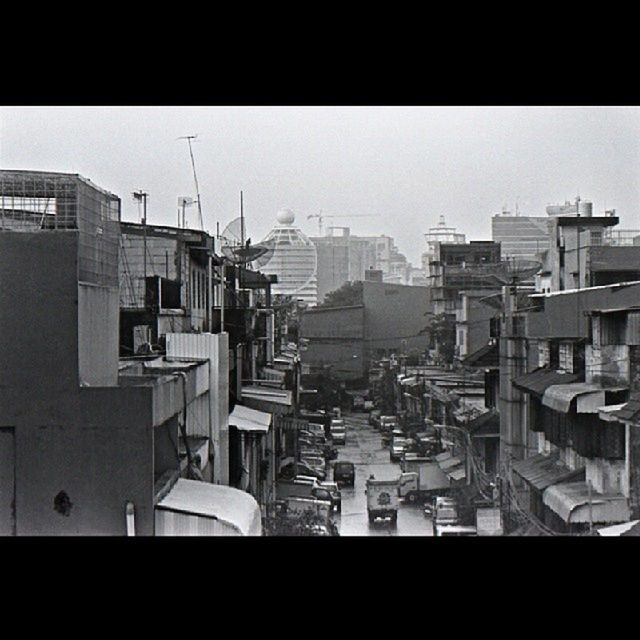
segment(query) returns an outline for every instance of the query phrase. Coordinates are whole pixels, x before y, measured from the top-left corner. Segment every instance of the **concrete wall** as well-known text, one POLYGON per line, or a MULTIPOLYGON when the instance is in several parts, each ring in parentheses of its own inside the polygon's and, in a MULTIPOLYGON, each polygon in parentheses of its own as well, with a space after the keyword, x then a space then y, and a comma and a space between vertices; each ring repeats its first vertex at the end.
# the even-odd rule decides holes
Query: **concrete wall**
POLYGON ((228 424, 229 408, 229 342, 227 333, 215 334, 204 333, 200 334, 191 334, 169 333, 167 337, 167 358, 207 358, 209 367, 209 381, 210 385, 209 400, 210 431, 208 435, 212 443, 214 456, 214 483, 229 484, 229 428, 228 424))
POLYGON ((2 358, 0 369, 0 393, 12 387, 36 391, 43 388, 54 390, 78 388, 78 304, 77 259, 78 234, 74 232, 20 233, 0 232, 0 351, 2 358))
POLYGON ((137 533, 153 534, 154 433, 152 425, 154 387, 80 387, 80 374, 91 383, 113 383, 112 365, 117 355, 117 321, 108 327, 108 320, 114 313, 113 291, 99 287, 86 288, 78 284, 78 236, 77 232, 0 233, 0 351, 3 360, 0 369, 0 425, 10 427, 15 435, 15 522, 17 535, 126 534, 125 505, 128 500, 135 504, 137 533), (105 350, 111 344, 113 354, 105 350))
POLYGON ((365 309, 365 339, 366 347, 370 352, 379 349, 395 350, 399 354, 402 348, 402 340, 406 340, 406 351, 415 349, 422 351, 427 348, 429 340, 427 335, 418 335, 429 323, 428 313, 432 311, 429 287, 417 287, 365 281, 363 285, 363 301, 365 309))
POLYGON ((629 384, 629 347, 626 345, 610 345, 597 348, 590 345, 585 345, 585 381, 588 383, 600 384, 604 386, 616 385, 625 386, 629 384))
POLYGON ((74 393, 68 392, 55 398, 42 393, 43 401, 25 408, 26 398, 16 398, 14 406, 23 406, 20 415, 12 415, 16 436, 16 534, 21 535, 126 535, 125 506, 129 500, 134 503, 136 514, 136 533, 143 535, 153 535, 154 432, 151 423, 151 388, 107 388, 102 389, 79 389, 74 393), (61 491, 68 497, 67 510, 55 510, 56 498, 60 502, 61 491), (56 412, 46 411, 47 402, 56 405, 56 412))
POLYGON ((81 283, 78 287, 78 362, 80 383, 92 386, 116 386, 118 377, 119 331, 119 289, 81 283))
POLYGON ((300 354, 304 365, 332 365, 338 378, 349 379, 355 379, 363 376, 366 365, 364 361, 363 338, 364 332, 364 306, 359 306, 328 309, 315 309, 306 311, 301 317, 300 326, 300 336, 308 340, 305 351, 300 354))
MULTIPOLYGON (((583 312, 595 309, 620 308, 637 305, 640 298, 640 283, 631 285, 591 288, 544 297, 544 311, 529 314, 527 333, 529 337, 551 338, 574 337, 587 337, 589 319, 583 312)), ((539 301, 541 298, 533 298, 539 301)))

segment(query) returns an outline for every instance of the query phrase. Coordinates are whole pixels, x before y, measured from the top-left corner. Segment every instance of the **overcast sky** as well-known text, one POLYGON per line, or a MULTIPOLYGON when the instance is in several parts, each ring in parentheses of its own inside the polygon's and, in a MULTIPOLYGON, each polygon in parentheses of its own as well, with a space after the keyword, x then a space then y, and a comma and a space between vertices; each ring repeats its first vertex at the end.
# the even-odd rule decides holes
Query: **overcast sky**
MULTIPOLYGON (((243 189, 248 235, 257 243, 273 226, 278 209, 291 208, 296 214, 296 222, 308 235, 317 235, 317 219, 307 220, 308 214, 373 215, 360 218, 334 218, 333 225, 349 225, 354 235, 391 235, 402 252, 417 266, 425 246, 422 234, 443 215, 470 239, 491 239, 490 215, 517 204, 522 215, 545 215, 545 205, 580 197, 593 202, 595 216, 606 208, 617 208, 621 228, 640 228, 640 108, 416 107, 89 107, 16 107, 0 109, 0 163, 3 169, 27 169, 79 173, 122 198, 123 220, 138 220, 138 208, 130 193, 141 188, 149 192, 148 221, 157 224, 177 224, 177 196, 196 196, 187 143, 178 136, 199 134, 193 145, 206 229, 214 233, 217 221, 222 228, 239 214, 239 192, 243 189)), ((197 227, 196 209, 188 212, 189 226, 197 227)))

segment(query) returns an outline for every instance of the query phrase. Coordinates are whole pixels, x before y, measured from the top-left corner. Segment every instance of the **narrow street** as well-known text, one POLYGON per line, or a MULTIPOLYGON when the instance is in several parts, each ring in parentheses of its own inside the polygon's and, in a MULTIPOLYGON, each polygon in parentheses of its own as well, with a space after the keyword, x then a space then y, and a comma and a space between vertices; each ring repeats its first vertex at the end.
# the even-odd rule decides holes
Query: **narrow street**
POLYGON ((340 536, 433 536, 431 520, 424 516, 421 508, 400 503, 397 526, 392 526, 387 522, 379 521, 374 524, 369 523, 367 513, 365 489, 366 479, 372 474, 378 479, 395 479, 401 474, 400 464, 390 462, 388 448, 382 446, 381 434, 368 424, 368 413, 342 414, 347 428, 347 445, 337 447, 339 452, 338 460, 350 461, 356 465, 355 488, 342 487, 342 512, 337 519, 340 536))

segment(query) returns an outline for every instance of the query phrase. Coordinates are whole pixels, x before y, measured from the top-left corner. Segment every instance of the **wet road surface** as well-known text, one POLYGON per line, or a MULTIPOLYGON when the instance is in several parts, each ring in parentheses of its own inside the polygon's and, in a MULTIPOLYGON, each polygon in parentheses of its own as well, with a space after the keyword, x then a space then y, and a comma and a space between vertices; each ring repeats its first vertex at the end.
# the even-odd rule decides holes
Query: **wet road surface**
POLYGON ((388 447, 383 447, 380 433, 368 424, 368 414, 364 413, 342 414, 347 428, 346 445, 338 446, 338 460, 353 462, 356 467, 355 488, 342 487, 342 513, 337 515, 337 522, 341 536, 433 536, 431 520, 425 517, 421 508, 400 502, 398 514, 397 526, 393 526, 387 521, 377 521, 373 524, 369 523, 367 514, 365 488, 367 478, 372 474, 378 479, 397 479, 401 473, 400 464, 390 462, 388 447))

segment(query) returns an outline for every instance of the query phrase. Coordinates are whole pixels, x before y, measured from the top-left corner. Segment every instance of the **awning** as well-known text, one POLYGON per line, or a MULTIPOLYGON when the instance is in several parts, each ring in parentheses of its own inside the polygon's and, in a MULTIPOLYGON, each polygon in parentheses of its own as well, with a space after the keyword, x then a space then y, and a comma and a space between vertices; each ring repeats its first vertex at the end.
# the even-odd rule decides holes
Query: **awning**
POLYGON ((289 406, 292 404, 292 392, 289 390, 276 389, 257 385, 243 385, 241 389, 241 394, 242 398, 249 398, 289 406))
POLYGON ((545 368, 540 368, 529 373, 513 379, 512 384, 517 388, 526 392, 533 393, 540 396, 543 395, 547 388, 553 385, 576 382, 580 379, 580 375, 563 372, 545 368))
POLYGON ((616 413, 625 407, 626 403, 621 404, 609 405, 602 406, 598 408, 598 414, 600 419, 607 422, 618 422, 618 418, 616 413))
POLYGON ((640 523, 640 520, 636 520, 632 521, 619 524, 601 528, 597 530, 597 534, 601 536, 620 536, 626 533, 636 525, 640 523))
POLYGON ((437 462, 442 470, 446 470, 460 465, 462 464, 462 459, 455 457, 451 457, 440 462, 437 462))
POLYGON ((450 451, 446 451, 442 453, 435 456, 435 460, 440 464, 441 462, 452 458, 452 454, 450 451))
POLYGON ((260 536, 262 532, 260 507, 254 497, 243 491, 231 487, 180 478, 165 497, 156 506, 156 535, 233 535, 233 531, 240 535, 251 536, 260 536), (208 525, 188 516, 197 516, 214 521, 208 525))
POLYGON ((628 402, 622 407, 612 413, 612 416, 621 421, 636 421, 640 415, 640 397, 638 394, 632 393, 628 402))
POLYGON ((234 426, 242 431, 259 432, 264 433, 268 432, 272 419, 272 414, 248 408, 242 405, 237 404, 232 412, 229 416, 229 424, 234 426))
POLYGON ((572 400, 577 397, 577 405, 576 409, 577 413, 598 413, 598 408, 605 404, 605 390, 596 385, 585 383, 574 383, 572 384, 559 384, 548 387, 544 393, 542 401, 543 404, 559 412, 568 413, 572 400))
POLYGON ((581 468, 574 470, 570 469, 559 460, 559 453, 556 452, 550 455, 539 454, 525 460, 514 462, 512 465, 513 470, 527 482, 537 489, 541 491, 554 484, 571 480, 577 480, 584 477, 585 469, 581 468))
POLYGON ((629 520, 631 515, 627 499, 620 494, 607 495, 598 493, 592 489, 589 498, 589 489, 585 481, 560 484, 556 484, 549 487, 543 492, 543 502, 567 523, 588 523, 590 519, 594 523, 621 523, 629 520))

